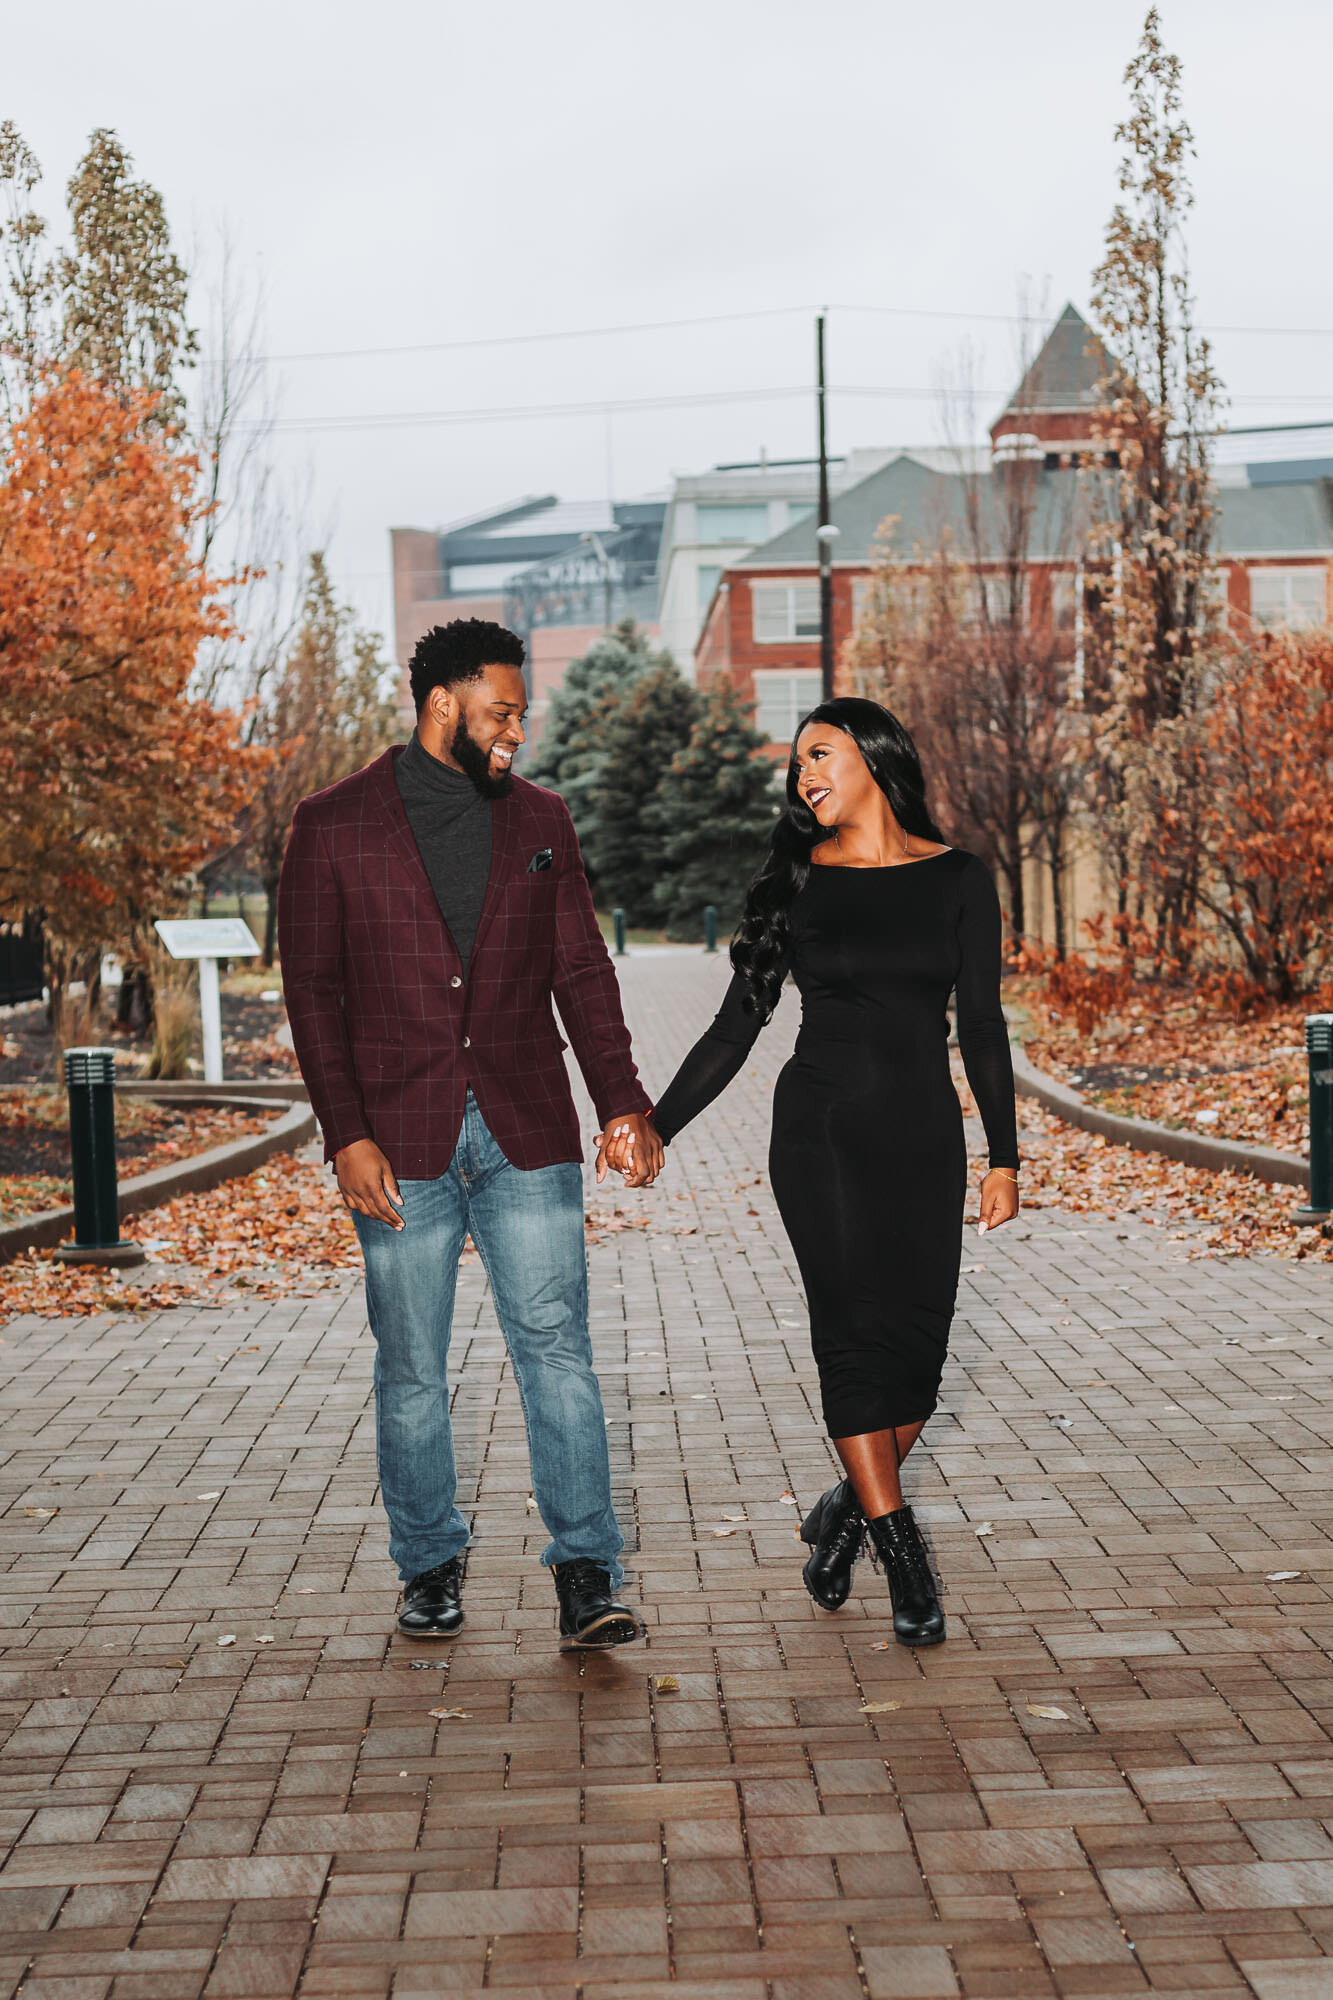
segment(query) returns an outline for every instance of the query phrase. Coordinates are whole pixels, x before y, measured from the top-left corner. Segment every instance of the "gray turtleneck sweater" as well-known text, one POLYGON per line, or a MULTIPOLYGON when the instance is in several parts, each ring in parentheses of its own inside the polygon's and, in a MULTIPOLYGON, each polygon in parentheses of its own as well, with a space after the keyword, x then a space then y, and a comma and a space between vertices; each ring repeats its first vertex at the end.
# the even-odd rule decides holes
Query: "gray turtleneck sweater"
POLYGON ((394 766, 394 773, 401 800, 442 916, 460 956, 466 974, 487 887, 492 847, 492 804, 464 773, 451 769, 425 750, 415 733, 394 766))

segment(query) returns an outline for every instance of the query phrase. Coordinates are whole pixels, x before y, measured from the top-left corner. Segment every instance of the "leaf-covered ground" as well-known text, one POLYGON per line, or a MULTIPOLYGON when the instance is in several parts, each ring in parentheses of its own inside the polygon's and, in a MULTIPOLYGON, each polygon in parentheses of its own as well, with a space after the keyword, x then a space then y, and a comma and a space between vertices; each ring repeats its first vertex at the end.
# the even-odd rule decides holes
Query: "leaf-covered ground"
POLYGON ((76 1315, 111 1310, 151 1310, 178 1304, 243 1297, 269 1298, 324 1288, 339 1272, 359 1267, 360 1256, 350 1219, 335 1198, 331 1177, 318 1164, 286 1155, 276 1155, 255 1172, 203 1193, 185 1195, 125 1222, 123 1234, 143 1244, 151 1261, 119 1275, 96 1268, 55 1266, 47 1252, 33 1252, 0 1268, 0 1318, 26 1313, 76 1315))
MULTIPOLYGON (((150 1262, 122 1273, 53 1264, 49 1252, 34 1252, 0 1268, 0 1321, 24 1312, 47 1316, 83 1315, 110 1310, 148 1311, 183 1304, 312 1295, 362 1267, 352 1222, 338 1199, 329 1169, 313 1159, 277 1155, 253 1173, 203 1193, 186 1195, 126 1222, 124 1234, 145 1246, 150 1262)), ((597 1207, 587 1215, 587 1239, 594 1243, 617 1231, 651 1227, 651 1210, 597 1207)), ((464 1257, 476 1255, 469 1243, 464 1257)))
MULTIPOLYGON (((0 1224, 7 1224, 49 1208, 67 1205, 72 1198, 67 1095, 54 1085, 0 1090, 0 1224)), ((119 1177, 124 1180, 194 1156, 222 1144, 262 1131, 275 1113, 157 1103, 134 1097, 119 1097, 116 1106, 116 1148, 119 1177)))
MULTIPOLYGON (((1297 1186, 1268 1183, 1235 1172, 1218 1173, 1110 1143, 1100 1136, 1069 1126, 1030 1099, 1018 1099, 1022 1206, 1118 1218, 1129 1217, 1164 1229, 1186 1257, 1262 1255, 1333 1262, 1333 1225, 1299 1226, 1291 1218, 1306 1196, 1297 1186)), ((986 1167, 979 1153, 970 1162, 973 1191, 986 1167)), ((976 1111, 959 1070, 957 1079, 965 1110, 974 1116, 976 1111)))
POLYGON ((1308 1063, 1304 1048, 1304 1015, 1324 1010, 1327 1002, 1313 999, 1241 1021, 1207 1007, 1194 995, 1146 987, 1087 1035, 1046 1003, 1040 980, 1026 979, 1006 985, 1006 1002, 1013 998, 1025 1017, 1023 1044, 1032 1062, 1103 1108, 1131 1116, 1303 1154, 1308 1153, 1308 1063))
MULTIPOLYGON (((148 1265, 122 1274, 55 1266, 44 1252, 0 1267, 0 1320, 23 1312, 54 1316, 308 1294, 345 1281, 361 1266, 355 1235, 327 1169, 313 1159, 280 1155, 255 1173, 204 1194, 186 1196, 129 1222, 125 1230, 150 1250, 148 1265)), ((1185 1257, 1268 1255, 1333 1262, 1333 1228, 1298 1228, 1291 1218, 1302 1197, 1298 1189, 1205 1170, 1110 1144, 1099 1137, 1067 1126, 1029 1100, 1019 1100, 1024 1205, 1147 1222, 1164 1229, 1185 1257)), ((1245 1103, 1256 1120, 1276 1087, 1261 1080, 1300 1044, 1303 1010, 1288 1010, 1255 1024, 1209 1023, 1211 1054, 1221 1067, 1208 1081, 1217 1101, 1219 1073, 1230 1083, 1232 1112, 1211 1128, 1297 1151, 1294 1108, 1257 1126, 1241 1122, 1245 1103)), ((1094 1044, 1099 1063, 1143 1050, 1137 1069, 1172 1068, 1181 1089, 1197 1089, 1198 1026, 1183 1011, 1140 1019, 1131 1015, 1094 1044)), ((1078 1085, 1077 1071, 1089 1069, 1087 1042, 1057 1021, 1038 1020, 1031 993, 1022 996, 1036 1033, 1026 1043, 1038 1064, 1078 1085)), ((617 1207, 608 1200, 588 1214, 589 1242, 625 1229, 686 1233, 669 1202, 617 1207)), ((1136 1116, 1161 1116, 1166 1097, 1147 1094, 1124 1104, 1136 1116)), ((984 1161, 973 1158, 971 1211, 984 1161)), ((976 1115, 959 1068, 957 1073, 966 1111, 976 1115)))

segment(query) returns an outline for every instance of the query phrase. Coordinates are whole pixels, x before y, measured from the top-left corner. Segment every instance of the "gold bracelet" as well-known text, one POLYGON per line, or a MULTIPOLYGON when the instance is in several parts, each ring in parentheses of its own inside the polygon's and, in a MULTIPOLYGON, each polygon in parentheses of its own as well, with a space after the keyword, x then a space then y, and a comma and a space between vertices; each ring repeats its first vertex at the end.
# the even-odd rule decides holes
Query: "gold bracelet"
POLYGON ((1011 1180, 1016 1186, 1019 1181, 1019 1175, 1015 1172, 1003 1169, 988 1169, 987 1174, 983 1176, 983 1180, 993 1174, 1000 1174, 1001 1176, 1011 1180))

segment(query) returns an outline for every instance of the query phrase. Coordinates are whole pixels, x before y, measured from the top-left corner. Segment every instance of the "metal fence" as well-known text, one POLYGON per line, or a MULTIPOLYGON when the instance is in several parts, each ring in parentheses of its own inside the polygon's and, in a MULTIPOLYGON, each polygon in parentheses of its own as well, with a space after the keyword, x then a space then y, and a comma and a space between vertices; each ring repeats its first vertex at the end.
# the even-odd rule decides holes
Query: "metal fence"
POLYGON ((40 926, 30 919, 18 926, 0 925, 0 1007, 41 998, 45 990, 43 937, 40 926))

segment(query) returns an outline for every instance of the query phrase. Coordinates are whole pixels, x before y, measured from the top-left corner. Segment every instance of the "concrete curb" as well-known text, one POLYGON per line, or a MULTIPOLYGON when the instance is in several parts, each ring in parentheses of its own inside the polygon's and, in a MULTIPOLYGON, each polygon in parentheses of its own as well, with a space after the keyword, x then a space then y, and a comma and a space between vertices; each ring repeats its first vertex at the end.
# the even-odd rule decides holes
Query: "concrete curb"
MULTIPOLYGON (((123 1182, 118 1189, 118 1208, 121 1219, 154 1208, 183 1193, 204 1191, 250 1172, 278 1151, 295 1150, 316 1135, 316 1119, 300 1088, 279 1093, 264 1085, 243 1085, 229 1092, 224 1085, 128 1084, 117 1088, 163 1101, 183 1101, 243 1109, 270 1108, 285 1101, 289 1108, 262 1132, 211 1149, 199 1155, 123 1182)), ((0 1264, 32 1248, 54 1247, 70 1235, 75 1218, 72 1206, 28 1216, 0 1230, 0 1264)))
POLYGON ((1242 1142, 1171 1128, 1154 1122, 1118 1115, 1090 1104, 1073 1089, 1038 1070, 1017 1044, 1011 1046, 1017 1093, 1035 1099, 1067 1123, 1103 1136, 1114 1143, 1161 1154, 1210 1171, 1239 1171, 1266 1181, 1307 1188, 1309 1184, 1309 1165, 1299 1156, 1242 1142))
POLYGON ((290 1078, 256 1080, 239 1079, 231 1083, 211 1084, 198 1079, 172 1080, 118 1079, 116 1085, 117 1094, 123 1096, 145 1096, 161 1102, 181 1102, 225 1106, 242 1101, 263 1100, 269 1102, 308 1101, 308 1095, 301 1077, 294 1075, 290 1078))

